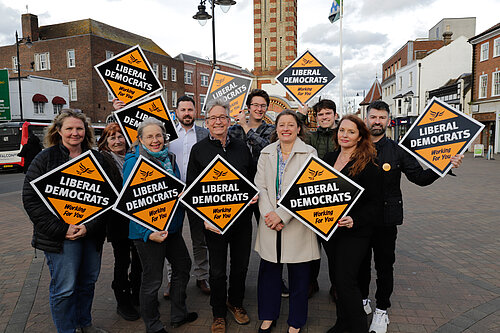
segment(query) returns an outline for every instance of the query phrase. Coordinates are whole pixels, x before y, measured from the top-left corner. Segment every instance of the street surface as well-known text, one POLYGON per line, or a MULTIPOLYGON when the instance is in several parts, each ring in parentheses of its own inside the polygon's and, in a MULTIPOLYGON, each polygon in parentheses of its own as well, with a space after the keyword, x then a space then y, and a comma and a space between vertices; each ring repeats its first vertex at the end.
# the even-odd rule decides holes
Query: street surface
MULTIPOLYGON (((500 190, 500 159, 490 161, 467 154, 461 168, 455 172, 457 177, 446 176, 427 188, 421 188, 404 180, 405 222, 399 229, 395 275, 395 288, 389 315, 391 322, 388 332, 478 332, 500 332, 500 190)), ((0 244, 0 332, 54 332, 48 301, 49 274, 42 251, 35 252, 30 245, 32 227, 22 208, 21 193, 23 174, 0 173, 0 199, 2 203, 0 222, 2 238, 0 244)), ((101 273, 96 288, 93 310, 94 324, 111 332, 145 332, 142 320, 127 322, 116 314, 116 305, 111 287, 113 267, 113 257, 110 243, 105 243, 101 273)), ((328 295, 329 284, 327 274, 326 260, 322 260, 322 269, 320 275, 320 291, 309 301, 309 319, 302 332, 324 332, 335 323, 335 307, 328 295)), ((208 296, 203 295, 196 287, 193 277, 188 286, 188 310, 199 312, 199 320, 176 329, 167 327, 168 332, 208 332, 212 319, 208 296)), ((228 332, 256 332, 260 323, 257 317, 256 285, 259 257, 252 251, 244 305, 249 312, 251 324, 239 327, 228 315, 228 332)), ((288 311, 288 300, 283 298, 282 313, 275 332, 286 332, 286 319, 288 311)), ((163 321, 169 325, 170 302, 160 297, 159 302, 163 321)), ((189 227, 185 222, 183 234, 190 248, 189 227)), ((375 283, 373 278, 371 296, 372 301, 375 283)))

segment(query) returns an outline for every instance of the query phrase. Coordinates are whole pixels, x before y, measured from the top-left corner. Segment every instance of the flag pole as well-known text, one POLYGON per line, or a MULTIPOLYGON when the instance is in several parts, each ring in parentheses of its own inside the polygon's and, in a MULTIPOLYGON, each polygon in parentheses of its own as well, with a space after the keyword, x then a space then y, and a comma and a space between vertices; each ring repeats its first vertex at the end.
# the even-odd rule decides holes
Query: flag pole
POLYGON ((340 47, 340 70, 339 81, 340 79, 339 90, 340 95, 339 102, 339 107, 340 113, 342 116, 344 112, 343 105, 343 62, 342 37, 342 33, 343 27, 342 29, 343 13, 343 0, 340 0, 340 20, 339 18, 340 24, 340 31, 339 35, 340 47))

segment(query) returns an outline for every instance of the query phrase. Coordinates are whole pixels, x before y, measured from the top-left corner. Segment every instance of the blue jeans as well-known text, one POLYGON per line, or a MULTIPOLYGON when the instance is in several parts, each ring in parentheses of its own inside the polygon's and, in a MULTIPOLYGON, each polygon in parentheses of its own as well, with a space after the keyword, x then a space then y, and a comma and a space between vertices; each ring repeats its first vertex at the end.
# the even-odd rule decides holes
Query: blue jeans
POLYGON ((100 271, 102 251, 98 251, 95 241, 87 237, 84 237, 74 241, 65 240, 63 246, 63 251, 60 253, 53 253, 45 252, 45 254, 51 277, 49 298, 51 311, 54 323, 59 333, 73 333, 77 327, 86 327, 92 325, 91 310, 95 286, 100 271))

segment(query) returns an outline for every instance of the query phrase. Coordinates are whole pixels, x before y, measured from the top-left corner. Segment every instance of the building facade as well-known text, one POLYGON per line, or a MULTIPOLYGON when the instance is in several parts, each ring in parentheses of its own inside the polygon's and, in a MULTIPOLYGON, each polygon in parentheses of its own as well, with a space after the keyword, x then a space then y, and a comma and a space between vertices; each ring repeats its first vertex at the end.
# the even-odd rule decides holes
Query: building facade
POLYGON ((500 124, 500 22, 494 26, 468 40, 472 47, 472 110, 473 118, 483 123, 485 127, 480 136, 477 138, 475 143, 481 143, 487 148, 492 145, 495 153, 500 153, 500 140, 499 136, 500 124))
MULTIPOLYGON (((20 51, 21 74, 25 70, 33 71, 36 76, 48 77, 61 80, 68 85, 69 93, 69 107, 80 109, 94 122, 104 122, 112 110, 111 96, 95 70, 93 66, 135 45, 140 45, 164 88, 163 92, 169 105, 173 107, 172 94, 180 95, 184 93, 184 83, 182 79, 184 68, 183 62, 172 58, 150 39, 108 25, 91 19, 82 20, 44 26, 38 26, 38 16, 31 14, 22 14, 22 38, 30 38, 33 47, 28 48, 23 44, 19 45, 20 51)), ((17 65, 16 44, 0 47, 0 67, 11 68, 10 76, 13 77, 17 65)))
POLYGON ((476 17, 466 17, 462 18, 444 18, 440 21, 433 27, 429 30, 428 39, 443 39, 443 32, 452 32, 456 36, 464 36, 467 38, 473 37, 476 33, 476 17))

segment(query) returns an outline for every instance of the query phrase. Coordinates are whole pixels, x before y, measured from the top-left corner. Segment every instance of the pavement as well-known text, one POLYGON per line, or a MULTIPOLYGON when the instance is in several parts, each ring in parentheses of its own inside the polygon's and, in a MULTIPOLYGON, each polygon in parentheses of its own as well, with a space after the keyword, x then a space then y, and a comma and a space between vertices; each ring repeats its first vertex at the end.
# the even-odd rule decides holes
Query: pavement
MULTIPOLYGON (((430 186, 422 188, 403 180, 405 222, 399 229, 395 275, 395 287, 389 315, 391 321, 388 332, 478 332, 500 332, 500 205, 500 157, 496 160, 475 159, 468 153, 461 168, 456 171, 457 177, 446 176, 430 186)), ((42 252, 36 251, 30 246, 32 227, 22 207, 20 190, 0 194, 2 205, 0 213, 1 240, 0 245, 0 332, 55 332, 48 303, 49 274, 42 252)), ((93 308, 93 324, 110 332, 145 332, 143 321, 127 322, 116 314, 116 305, 111 288, 113 265, 111 244, 105 243, 101 273, 97 284, 93 308)), ((320 279, 320 290, 309 302, 309 318, 302 332, 324 332, 335 323, 335 305, 328 296, 329 283, 327 273, 326 260, 322 260, 320 279)), ((212 319, 208 296, 203 295, 196 287, 194 277, 190 280, 187 291, 189 311, 197 311, 200 319, 176 329, 167 327, 168 332, 208 332, 212 319)), ((244 304, 251 318, 250 324, 240 327, 228 316, 228 332, 256 332, 258 328, 256 289, 259 256, 252 251, 244 304)), ((280 318, 275 332, 287 332, 288 300, 283 298, 280 318)), ((169 326, 170 303, 159 297, 161 319, 169 326)), ((183 233, 186 242, 190 248, 189 229, 186 222, 183 233)), ((374 300, 375 284, 373 280, 370 299, 374 300)), ((7 178, 0 173, 0 185, 7 178)))

